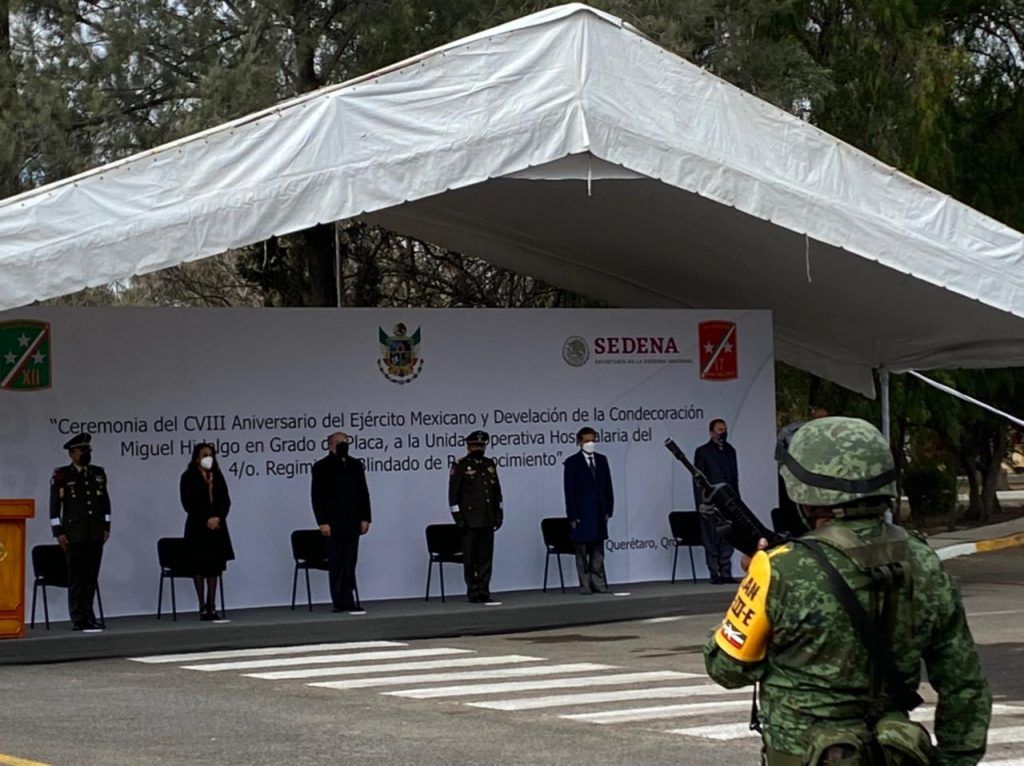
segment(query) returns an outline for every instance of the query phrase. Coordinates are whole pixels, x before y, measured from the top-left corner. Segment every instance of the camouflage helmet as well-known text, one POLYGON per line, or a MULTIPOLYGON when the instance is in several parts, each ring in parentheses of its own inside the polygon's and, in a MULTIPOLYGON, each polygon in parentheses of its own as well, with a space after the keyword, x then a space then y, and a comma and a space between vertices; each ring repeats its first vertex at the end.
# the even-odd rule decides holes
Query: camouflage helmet
POLYGON ((780 471, 791 499, 798 505, 832 507, 871 497, 896 497, 895 470, 889 445, 877 428, 862 419, 843 417, 825 417, 805 423, 794 434, 787 450, 782 453, 780 471))

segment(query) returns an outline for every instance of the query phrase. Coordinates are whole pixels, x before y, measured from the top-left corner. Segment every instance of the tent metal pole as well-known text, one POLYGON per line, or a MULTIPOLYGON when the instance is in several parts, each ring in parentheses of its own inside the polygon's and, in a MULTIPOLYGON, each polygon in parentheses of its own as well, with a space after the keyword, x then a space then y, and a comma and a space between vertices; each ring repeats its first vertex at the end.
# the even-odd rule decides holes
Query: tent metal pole
POLYGON ((342 308, 342 274, 341 253, 338 227, 338 223, 336 220, 333 225, 335 252, 335 272, 336 294, 336 307, 342 308))
POLYGON ((883 367, 878 369, 878 374, 881 405, 881 431, 887 442, 891 442, 891 423, 890 400, 890 383, 888 370, 883 367))

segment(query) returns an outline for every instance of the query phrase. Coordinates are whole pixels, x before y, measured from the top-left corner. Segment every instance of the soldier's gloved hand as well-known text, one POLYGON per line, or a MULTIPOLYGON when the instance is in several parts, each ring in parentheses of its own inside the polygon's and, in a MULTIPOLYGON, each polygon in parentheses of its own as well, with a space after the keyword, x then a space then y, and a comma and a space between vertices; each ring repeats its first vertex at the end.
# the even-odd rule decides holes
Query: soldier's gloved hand
POLYGON ((461 513, 452 513, 453 520, 457 527, 461 529, 466 527, 465 519, 461 513))
POLYGON ((66 534, 61 534, 56 538, 57 542, 61 549, 66 550, 68 542, 66 534))

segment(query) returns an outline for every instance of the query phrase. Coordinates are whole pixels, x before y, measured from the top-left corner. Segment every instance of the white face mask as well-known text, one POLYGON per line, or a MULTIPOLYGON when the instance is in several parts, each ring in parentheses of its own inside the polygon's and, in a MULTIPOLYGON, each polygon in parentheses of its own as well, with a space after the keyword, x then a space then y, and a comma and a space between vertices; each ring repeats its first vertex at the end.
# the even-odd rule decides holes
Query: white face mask
POLYGON ((581 448, 583 452, 589 455, 595 453, 597 447, 596 442, 587 442, 583 444, 581 448))
POLYGON ((211 470, 214 464, 214 458, 211 456, 206 456, 200 459, 200 463, 201 467, 206 470, 211 470))

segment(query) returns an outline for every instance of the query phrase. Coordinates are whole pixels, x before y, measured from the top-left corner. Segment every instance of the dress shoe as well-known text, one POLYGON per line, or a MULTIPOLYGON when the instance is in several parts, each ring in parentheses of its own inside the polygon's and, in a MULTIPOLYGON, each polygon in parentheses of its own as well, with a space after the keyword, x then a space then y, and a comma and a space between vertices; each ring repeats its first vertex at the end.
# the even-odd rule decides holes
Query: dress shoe
POLYGON ((205 611, 200 614, 200 621, 213 621, 216 617, 215 613, 209 612, 205 612, 205 611))

